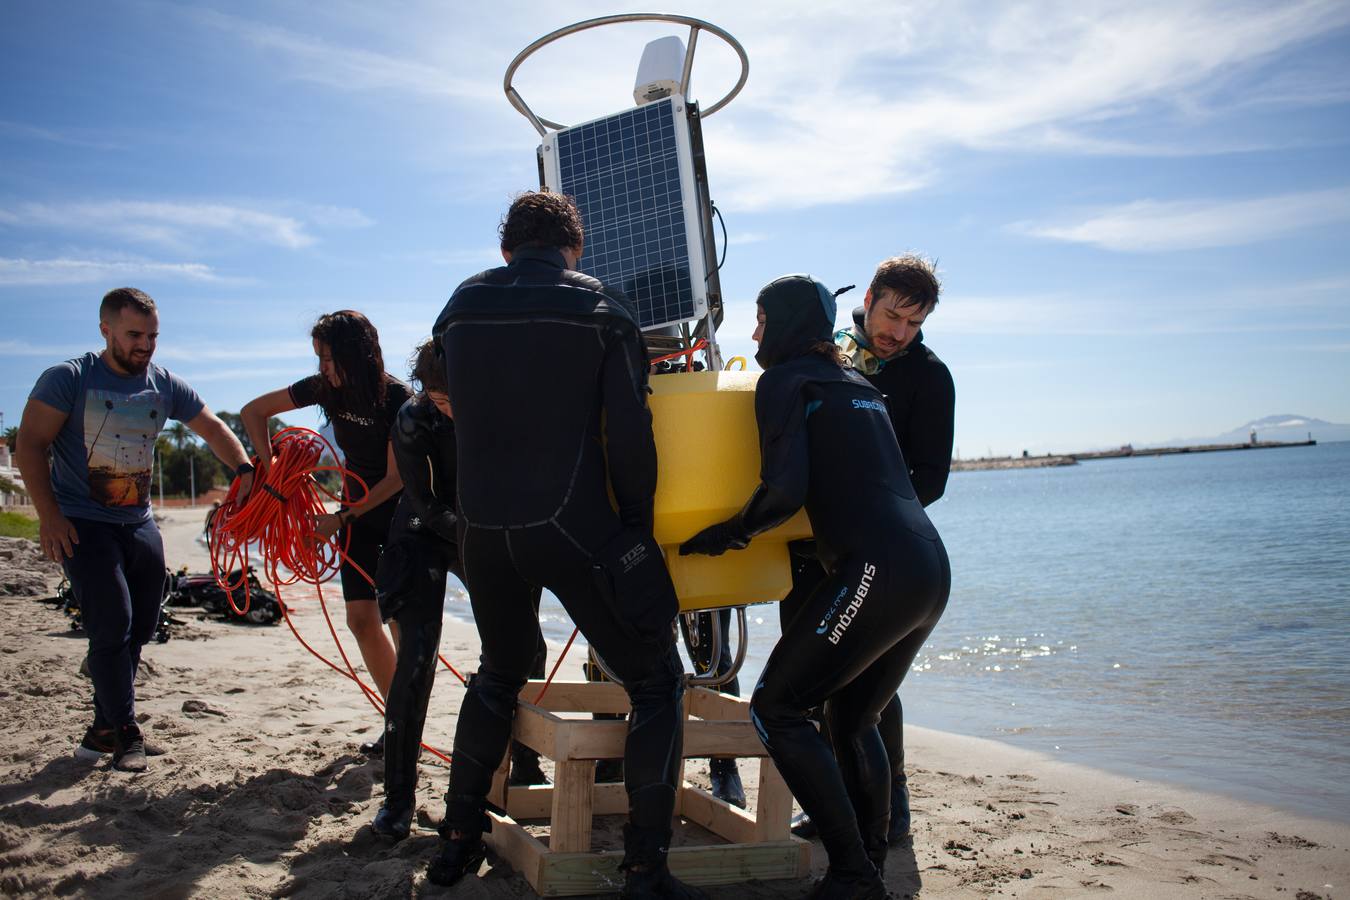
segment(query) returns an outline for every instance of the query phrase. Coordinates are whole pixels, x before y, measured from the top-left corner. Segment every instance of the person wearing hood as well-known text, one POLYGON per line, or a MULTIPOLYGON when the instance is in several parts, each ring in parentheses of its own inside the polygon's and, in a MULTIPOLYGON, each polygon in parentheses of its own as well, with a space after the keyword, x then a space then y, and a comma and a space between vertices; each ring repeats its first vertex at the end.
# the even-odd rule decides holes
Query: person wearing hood
POLYGON ((876 723, 947 604, 951 571, 943 544, 915 494, 881 393, 847 365, 833 341, 836 298, 822 283, 806 275, 790 275, 771 282, 758 294, 756 359, 765 370, 757 386, 755 407, 761 447, 761 481, 738 514, 704 529, 681 546, 680 554, 717 554, 746 547, 754 536, 781 524, 805 505, 825 575, 782 632, 751 698, 751 718, 760 737, 804 811, 814 820, 829 858, 829 869, 812 896, 824 898, 879 898, 887 895, 881 877, 888 845, 890 766, 876 723), (829 741, 809 722, 808 711, 820 706, 831 731, 829 741))
MULTIPOLYGON (((885 395, 885 403, 916 494, 925 508, 944 495, 952 458, 955 391, 950 370, 924 342, 921 328, 938 303, 941 287, 932 264, 918 255, 908 254, 883 260, 877 267, 862 304, 853 311, 853 327, 836 332, 835 339, 851 367, 885 395)), ((886 707, 879 724, 892 769, 892 805, 889 839, 894 845, 910 833, 911 817, 903 748, 903 710, 898 694, 886 707)), ((824 575, 809 541, 793 545, 793 590, 780 606, 781 621, 788 622, 824 575)), ((814 826, 805 815, 794 824, 793 833, 803 837, 815 836, 814 826)))

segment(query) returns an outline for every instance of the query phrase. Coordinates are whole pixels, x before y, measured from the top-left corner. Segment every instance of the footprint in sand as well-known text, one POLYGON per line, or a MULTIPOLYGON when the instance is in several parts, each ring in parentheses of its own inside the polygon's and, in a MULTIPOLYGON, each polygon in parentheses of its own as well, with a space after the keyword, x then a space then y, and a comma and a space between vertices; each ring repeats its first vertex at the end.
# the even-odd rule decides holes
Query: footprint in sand
POLYGON ((1151 818, 1173 825, 1183 825, 1195 822, 1195 818, 1185 811, 1179 808, 1169 808, 1151 818))

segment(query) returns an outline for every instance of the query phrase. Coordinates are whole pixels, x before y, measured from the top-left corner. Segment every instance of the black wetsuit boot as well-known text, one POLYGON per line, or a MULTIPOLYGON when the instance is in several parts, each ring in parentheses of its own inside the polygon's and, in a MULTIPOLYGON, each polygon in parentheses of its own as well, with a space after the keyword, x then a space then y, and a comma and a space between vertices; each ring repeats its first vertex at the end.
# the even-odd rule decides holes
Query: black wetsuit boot
POLYGON ((642 828, 626 825, 624 829, 625 856, 619 867, 625 872, 625 887, 619 896, 625 900, 654 900, 659 897, 674 900, 704 900, 707 895, 699 889, 679 881, 669 872, 667 858, 671 834, 671 828, 642 828))
POLYGON ((448 794, 446 820, 439 829, 443 839, 436 855, 428 865, 426 878, 433 883, 444 886, 453 885, 467 875, 476 874, 486 857, 486 847, 482 840, 481 834, 491 828, 491 822, 482 811, 482 802, 473 797, 448 794))

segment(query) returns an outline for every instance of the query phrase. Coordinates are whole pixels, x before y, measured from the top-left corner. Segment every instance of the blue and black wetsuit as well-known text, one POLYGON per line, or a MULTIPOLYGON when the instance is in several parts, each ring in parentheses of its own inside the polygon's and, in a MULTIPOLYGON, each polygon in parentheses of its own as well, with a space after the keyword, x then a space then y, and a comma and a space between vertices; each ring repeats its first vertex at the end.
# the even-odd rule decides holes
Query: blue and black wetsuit
MULTIPOLYGON (((950 370, 924 342, 921 330, 909 346, 893 358, 884 361, 872 355, 866 341, 865 308, 860 306, 853 311, 853 329, 836 333, 835 339, 844 349, 855 369, 884 395, 888 412, 917 498, 925 508, 943 496, 949 475, 953 446, 955 390, 950 370)), ((879 728, 889 757, 893 782, 890 834, 892 842, 910 833, 910 819, 903 739, 903 709, 898 693, 883 711, 879 728)), ((825 576, 811 540, 790 544, 794 587, 780 605, 780 623, 785 625, 825 576)))
POLYGON ((462 524, 460 552, 482 648, 481 663, 460 709, 443 834, 477 835, 483 829, 485 798, 510 736, 517 696, 530 672, 535 646, 523 630, 535 622, 533 599, 540 586, 552 590, 591 645, 623 682, 633 704, 624 759, 631 823, 625 834, 626 866, 665 867, 682 746, 680 706, 683 673, 670 629, 677 605, 662 556, 651 538, 657 457, 647 402, 647 358, 639 329, 625 303, 594 279, 569 269, 556 249, 518 247, 510 264, 472 277, 458 288, 433 328, 444 350, 458 446, 458 499, 462 524), (604 561, 640 547, 631 571, 616 573, 604 561))
POLYGON ((778 525, 805 505, 825 576, 786 625, 751 699, 752 718, 765 745, 805 812, 815 821, 830 858, 831 874, 846 883, 876 879, 874 864, 884 861, 890 794, 889 765, 877 721, 946 606, 951 574, 944 546, 914 493, 881 394, 860 376, 817 351, 830 337, 834 311, 833 297, 820 283, 799 275, 772 282, 759 296, 767 322, 757 358, 766 369, 757 386, 756 411, 762 454, 761 482, 740 514, 691 538, 680 552, 713 552, 742 547, 755 535, 778 525), (807 718, 808 711, 822 703, 834 751, 807 718))

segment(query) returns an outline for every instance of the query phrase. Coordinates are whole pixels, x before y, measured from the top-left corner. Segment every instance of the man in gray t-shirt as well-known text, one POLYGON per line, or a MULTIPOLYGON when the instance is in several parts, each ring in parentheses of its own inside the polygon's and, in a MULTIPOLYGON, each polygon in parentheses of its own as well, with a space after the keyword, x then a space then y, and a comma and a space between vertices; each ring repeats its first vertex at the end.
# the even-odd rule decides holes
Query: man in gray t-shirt
POLYGON ((163 545, 149 509, 151 468, 156 437, 169 418, 185 422, 241 480, 245 496, 252 484, 252 468, 240 443, 231 430, 207 408, 188 383, 151 362, 158 336, 158 316, 154 300, 134 287, 109 291, 100 306, 100 329, 106 348, 53 366, 40 375, 26 405, 19 430, 17 462, 39 517, 39 538, 44 555, 63 565, 81 607, 83 626, 89 641, 89 669, 95 692, 95 716, 75 755, 94 760, 111 751, 115 769, 144 771, 148 752, 135 718, 134 680, 142 648, 157 626, 165 575, 163 545))

